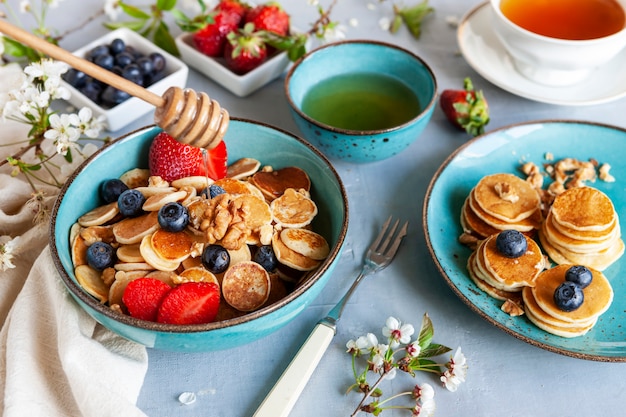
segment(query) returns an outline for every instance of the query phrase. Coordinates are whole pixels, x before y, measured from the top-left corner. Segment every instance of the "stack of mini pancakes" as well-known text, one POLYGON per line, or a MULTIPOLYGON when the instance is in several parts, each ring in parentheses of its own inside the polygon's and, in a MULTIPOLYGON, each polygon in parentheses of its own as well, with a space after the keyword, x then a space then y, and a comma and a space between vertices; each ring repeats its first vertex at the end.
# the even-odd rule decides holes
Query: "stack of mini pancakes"
POLYGON ((545 220, 542 225, 539 234, 541 245, 551 259, 558 264, 580 264, 602 271, 618 259, 624 253, 624 243, 622 239, 618 216, 609 197, 597 189, 589 187, 570 188, 556 197, 545 220))
POLYGON ((471 191, 464 203, 461 213, 461 224, 465 232, 481 240, 505 230, 516 230, 528 235, 533 235, 535 231, 539 229, 542 219, 539 194, 528 182, 512 174, 504 173, 499 173, 483 177, 471 191))
POLYGON ((500 253, 496 245, 497 233, 480 242, 478 249, 469 256, 467 267, 471 278, 477 286, 491 296, 499 300, 511 300, 521 305, 521 292, 523 288, 535 285, 535 280, 545 266, 544 257, 539 247, 532 239, 525 236, 527 243, 527 251, 518 258, 509 258, 500 253))
POLYGON ((536 279, 534 287, 525 287, 522 292, 526 316, 533 323, 538 327, 550 333, 563 337, 574 337, 584 335, 594 326, 599 316, 609 308, 613 298, 613 291, 609 282, 602 272, 589 268, 593 276, 591 283, 583 289, 584 300, 581 306, 573 311, 567 312, 558 308, 554 300, 554 294, 557 287, 565 281, 565 273, 572 265, 563 264, 544 271, 536 279))

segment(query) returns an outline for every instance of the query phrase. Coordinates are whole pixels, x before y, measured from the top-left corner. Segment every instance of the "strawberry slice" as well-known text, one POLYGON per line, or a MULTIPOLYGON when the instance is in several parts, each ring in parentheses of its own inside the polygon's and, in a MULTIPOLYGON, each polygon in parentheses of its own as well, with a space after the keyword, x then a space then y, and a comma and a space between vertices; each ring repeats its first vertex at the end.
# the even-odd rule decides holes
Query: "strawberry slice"
POLYGON ((217 284, 210 282, 188 282, 179 285, 171 290, 167 294, 163 299, 158 311, 157 322, 173 324, 200 324, 213 322, 218 312, 220 300, 220 290, 217 284))
POLYGON ((127 308, 130 315, 135 318, 150 321, 156 321, 159 307, 163 298, 172 288, 162 281, 152 278, 144 277, 133 280, 129 283, 125 289, 122 298, 123 303, 127 308))
POLYGON ((489 123, 489 109, 488 104, 481 91, 475 91, 472 83, 469 78, 465 78, 464 83, 464 90, 457 90, 447 89, 442 92, 440 98, 440 107, 449 121, 455 126, 473 136, 477 136, 484 133, 484 126, 489 123))
POLYGON ((207 176, 214 180, 217 180, 225 177, 227 172, 227 149, 223 140, 214 149, 205 151, 207 155, 206 162, 203 154, 204 150, 194 146, 180 143, 163 131, 155 137, 151 145, 149 152, 149 165, 151 176, 160 176, 166 181, 170 182, 177 179, 190 176, 207 176))

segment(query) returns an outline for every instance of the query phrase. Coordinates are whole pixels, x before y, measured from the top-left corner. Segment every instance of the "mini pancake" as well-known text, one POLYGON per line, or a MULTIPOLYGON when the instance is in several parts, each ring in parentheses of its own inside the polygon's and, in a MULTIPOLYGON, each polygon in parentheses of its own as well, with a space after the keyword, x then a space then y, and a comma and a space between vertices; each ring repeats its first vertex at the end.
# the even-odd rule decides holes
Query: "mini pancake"
POLYGON ((227 168, 227 177, 235 179, 242 179, 248 177, 252 175, 258 171, 261 165, 260 161, 252 158, 245 157, 238 160, 231 164, 227 168))
POLYGON ((520 291, 507 291, 496 288, 477 276, 475 272, 475 256, 476 256, 475 252, 469 256, 467 268, 469 272, 470 277, 475 284, 482 290, 492 297, 499 300, 504 301, 508 299, 519 303, 521 300, 520 291))
POLYGON ((542 219, 541 211, 538 207, 529 217, 516 221, 506 221, 491 215, 482 209, 479 204, 477 204, 474 197, 475 192, 473 189, 470 194, 468 203, 472 212, 479 218, 488 225, 500 231, 510 229, 516 230, 522 232, 528 232, 539 229, 542 219))
POLYGON ((178 189, 181 189, 185 187, 191 187, 195 189, 198 193, 200 192, 214 183, 214 180, 209 177, 205 176, 190 176, 177 179, 171 182, 171 186, 172 186, 178 189))
POLYGON ((522 255, 516 258, 507 258, 499 252, 496 246, 496 241, 497 235, 492 235, 481 245, 483 249, 485 267, 494 279, 502 283, 509 288, 514 288, 524 286, 533 286, 537 275, 544 269, 544 259, 540 248, 534 241, 526 236, 524 236, 527 242, 527 251, 522 255))
POLYGON ((529 183, 518 177, 513 174, 503 173, 484 176, 474 188, 474 197, 476 202, 484 211, 490 215, 506 222, 518 222, 531 216, 537 209, 540 205, 540 201, 538 193, 529 183), (517 201, 510 201, 502 197, 496 189, 500 185, 508 187, 510 196, 516 196, 517 201))
POLYGON ((249 261, 243 261, 229 268, 225 273, 222 282, 222 295, 227 303, 238 310, 243 311, 253 311, 259 308, 268 300, 271 290, 271 281, 268 273, 262 266, 255 262, 249 261))
POLYGON ((229 254, 230 258, 230 266, 234 265, 240 262, 246 261, 250 261, 252 258, 250 249, 248 245, 244 243, 240 248, 236 249, 229 249, 227 250, 229 254))
POLYGON ((493 234, 497 234, 499 230, 487 224, 476 215, 471 209, 469 205, 469 196, 465 202, 462 208, 461 219, 461 224, 464 230, 467 230, 479 238, 484 239, 493 234))
POLYGON ((169 193, 161 193, 153 195, 147 198, 142 207, 143 211, 158 211, 163 206, 168 203, 178 202, 182 200, 187 197, 187 192, 180 190, 169 193))
POLYGON ((616 234, 615 231, 619 231, 619 228, 608 229, 605 239, 601 241, 597 240, 591 241, 587 241, 583 239, 566 236, 561 233, 558 229, 554 227, 554 217, 549 215, 546 221, 542 226, 543 232, 550 241, 554 244, 576 253, 591 253, 601 251, 614 245, 619 238, 619 234, 616 234))
POLYGON ((123 245, 119 246, 116 252, 117 259, 123 262, 128 262, 132 263, 139 262, 146 262, 141 255, 139 248, 139 244, 138 244, 127 245, 123 245))
POLYGON ((289 188, 279 197, 273 200, 270 205, 273 220, 282 227, 289 228, 299 228, 309 225, 318 212, 316 204, 308 197, 292 188, 289 188))
POLYGON ((150 174, 150 169, 144 169, 136 168, 125 172, 125 173, 120 176, 120 180, 130 188, 147 187, 150 174))
POLYGON ((145 187, 138 187, 134 189, 141 192, 143 196, 147 199, 155 195, 171 193, 177 191, 177 189, 173 187, 165 186, 167 187, 153 186, 149 186, 145 187))
POLYGON ((535 285, 531 291, 537 303, 541 309, 551 316, 560 320, 572 323, 587 323, 605 312, 609 307, 613 299, 613 291, 611 285, 602 272, 589 267, 593 275, 593 279, 587 287, 583 289, 584 297, 584 301, 578 309, 570 312, 566 312, 559 309, 556 305, 554 299, 554 293, 557 287, 565 281, 565 273, 572 265, 565 264, 556 266, 543 272, 537 277, 535 285))
POLYGON ((95 226, 103 225, 112 220, 119 214, 119 209, 116 201, 111 203, 98 207, 86 213, 80 217, 77 220, 80 225, 84 227, 95 226))
POLYGON ((161 281, 172 287, 175 285, 175 281, 178 275, 173 271, 167 271, 153 270, 148 272, 145 276, 149 278, 153 278, 161 281))
POLYGON ((309 176, 305 171, 297 167, 287 167, 269 172, 261 171, 254 174, 249 180, 263 193, 263 195, 270 201, 281 196, 287 189, 292 188, 298 190, 303 189, 310 192, 311 182, 309 176))
POLYGON ((88 246, 85 242, 85 240, 76 229, 81 229, 77 222, 73 225, 70 232, 71 252, 71 256, 74 267, 87 264, 87 250, 88 246))
POLYGON ((211 272, 200 266, 186 269, 179 274, 180 282, 210 282, 214 283, 219 286, 220 284, 217 279, 215 275, 211 272))
POLYGON ((94 269, 88 265, 79 265, 74 270, 77 281, 87 293, 99 300, 102 304, 106 303, 108 299, 109 288, 104 283, 101 276, 101 272, 94 269))
POLYGON ((565 236, 572 238, 590 242, 603 241, 607 239, 607 236, 620 235, 621 233, 620 226, 617 217, 615 217, 614 221, 606 230, 600 231, 581 231, 572 229, 555 221, 551 213, 547 214, 546 221, 550 221, 552 227, 554 227, 560 233, 565 236))
POLYGON ((126 218, 118 222, 113 225, 113 231, 116 241, 122 244, 130 244, 139 243, 146 236, 151 234, 159 228, 158 217, 158 212, 150 212, 150 213, 139 216, 138 217, 126 218))
POLYGON ((576 253, 560 246, 549 240, 545 234, 543 225, 539 235, 539 239, 544 250, 547 253, 551 260, 558 264, 577 264, 589 266, 600 271, 605 270, 623 255, 625 248, 624 243, 622 239, 618 239, 612 247, 595 253, 576 253))
POLYGON ((272 220, 272 214, 270 210, 270 207, 263 198, 255 195, 247 195, 243 194, 234 198, 232 202, 235 206, 240 206, 245 214, 244 221, 248 229, 252 231, 258 230, 262 226, 271 224, 272 220))
POLYGON ((170 232, 163 229, 157 229, 151 236, 151 246, 153 250, 158 256, 167 261, 180 263, 185 259, 190 256, 191 251, 194 241, 190 235, 184 232, 170 232))
POLYGON ((117 271, 129 272, 136 271, 150 271, 154 269, 154 267, 146 262, 119 262, 114 265, 114 269, 117 271))
POLYGON ((152 246, 152 235, 147 235, 141 240, 140 249, 141 254, 146 262, 154 268, 163 271, 172 271, 176 270, 180 266, 180 262, 173 261, 167 260, 158 255, 152 246))
POLYGON ((260 198, 260 199, 264 199, 264 197, 260 190, 248 182, 231 178, 222 178, 222 179, 215 181, 214 185, 221 187, 226 193, 236 195, 242 194, 247 195, 254 195, 260 198))
POLYGON ((539 318, 534 315, 530 310, 526 310, 526 316, 531 322, 539 328, 547 332, 561 337, 570 338, 578 337, 584 335, 595 325, 595 321, 591 324, 586 325, 577 327, 559 327, 543 321, 539 318))
POLYGON ((326 258, 330 251, 329 245, 324 237, 310 230, 304 229, 283 229, 280 233, 280 240, 290 249, 314 260, 322 260, 326 258))
POLYGON ((604 231, 611 227, 617 215, 613 205, 609 197, 597 189, 589 187, 578 187, 569 189, 555 197, 555 199, 550 210, 556 222, 574 230, 585 231, 604 231))
POLYGON ((275 233, 272 239, 272 247, 279 262, 291 268, 301 271, 308 271, 316 268, 320 263, 320 261, 312 259, 290 249, 284 244, 280 238, 280 234, 275 233))
POLYGON ((568 322, 555 318, 544 311, 537 303, 530 287, 527 287, 522 290, 522 294, 524 305, 526 312, 530 311, 531 314, 538 320, 546 324, 562 329, 577 329, 577 331, 590 325, 593 326, 598 319, 594 318, 586 322, 584 321, 577 323, 568 322))

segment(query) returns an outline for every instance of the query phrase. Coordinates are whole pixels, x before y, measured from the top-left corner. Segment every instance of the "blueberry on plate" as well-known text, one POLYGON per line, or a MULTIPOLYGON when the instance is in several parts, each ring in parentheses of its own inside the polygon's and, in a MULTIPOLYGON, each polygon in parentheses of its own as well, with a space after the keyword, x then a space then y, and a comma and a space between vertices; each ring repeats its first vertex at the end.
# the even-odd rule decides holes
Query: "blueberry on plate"
POLYGON ((574 265, 567 270, 565 276, 566 281, 572 282, 578 284, 581 288, 585 288, 591 283, 593 276, 591 271, 586 267, 582 265, 574 265))
POLYGON ((111 203, 118 200, 119 196, 125 191, 129 189, 127 185, 119 179, 114 178, 106 180, 101 184, 100 192, 101 196, 106 204, 111 203))
POLYGON ((555 291, 554 296, 554 300, 557 307, 561 310, 567 312, 573 311, 580 307, 584 300, 584 294, 581 287, 577 284, 566 280, 565 282, 559 285, 555 291))
POLYGON ((205 268, 214 274, 218 274, 224 272, 229 267, 230 261, 230 255, 226 249, 219 245, 214 244, 206 246, 202 254, 202 263, 205 268))
POLYGON ((266 271, 270 272, 274 270, 278 265, 278 261, 271 245, 263 245, 258 248, 253 257, 253 261, 261 265, 266 271))
POLYGON ((127 217, 134 217, 139 215, 143 213, 142 207, 146 199, 141 192, 135 189, 130 189, 121 193, 118 199, 118 207, 121 214, 127 217))
POLYGON ((101 271, 114 265, 116 260, 115 255, 115 249, 111 245, 101 241, 97 241, 90 245, 87 249, 87 263, 93 268, 97 270, 101 271))
POLYGON ((496 238, 496 248, 502 255, 508 258, 516 258, 521 256, 527 251, 527 244, 526 237, 521 232, 514 230, 506 230, 499 233, 496 238))
POLYGON ((161 228, 169 232, 179 232, 185 229, 189 222, 190 218, 187 208, 177 202, 170 202, 161 207, 158 212, 158 222, 161 228))

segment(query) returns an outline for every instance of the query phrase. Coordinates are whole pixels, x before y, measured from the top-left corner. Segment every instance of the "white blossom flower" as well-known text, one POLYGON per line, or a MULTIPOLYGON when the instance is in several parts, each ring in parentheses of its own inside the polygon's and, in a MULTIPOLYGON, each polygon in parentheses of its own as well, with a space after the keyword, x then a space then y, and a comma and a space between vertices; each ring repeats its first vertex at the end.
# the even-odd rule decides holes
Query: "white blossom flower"
POLYGON ((55 142, 57 147, 57 152, 62 155, 66 155, 69 149, 80 137, 80 130, 76 127, 72 125, 70 116, 66 114, 59 115, 57 114, 52 114, 49 119, 50 123, 50 128, 44 133, 44 137, 55 142))
POLYGON ((357 18, 350 18, 348 22, 348 24, 352 27, 356 27, 358 26, 359 22, 357 18))
POLYGON ((19 4, 19 9, 21 13, 26 13, 30 11, 31 9, 31 4, 29 0, 21 0, 19 4))
POLYGON ((378 341, 375 335, 369 332, 366 336, 361 336, 355 340, 350 340, 347 344, 348 352, 355 352, 360 355, 369 351, 373 348, 378 345, 378 341))
POLYGON ((120 11, 120 7, 119 6, 120 0, 105 0, 104 6, 103 8, 105 13, 110 20, 115 21, 116 21, 120 11))
POLYGON ((425 416, 427 417, 434 416, 436 406, 435 401, 433 399, 425 401, 421 401, 415 405, 412 411, 412 416, 425 416))
POLYGON ((15 266, 13 263, 14 252, 17 246, 18 240, 19 242, 19 237, 12 238, 9 236, 3 235, 5 236, 0 236, 0 271, 7 271, 8 269, 15 268, 15 266))
POLYGON ((389 349, 389 345, 383 344, 379 344, 372 349, 373 356, 370 360, 375 372, 383 366, 385 359, 385 355, 388 349, 389 349))
POLYGON ((345 39, 346 37, 347 28, 343 25, 337 25, 333 26, 331 25, 324 30, 323 39, 327 42, 339 41, 345 39))
POLYGON ((390 344, 392 348, 396 348, 401 344, 405 344, 409 343, 412 336, 414 332, 414 327, 410 324, 402 324, 400 321, 393 317, 389 317, 386 322, 386 325, 383 327, 382 332, 385 337, 389 338, 390 344))
POLYGON ((317 6, 319 4, 319 0, 307 0, 307 4, 311 6, 317 6))
POLYGON ((423 402, 433 400, 434 396, 434 389, 431 384, 426 383, 421 384, 423 385, 415 385, 413 392, 413 394, 416 400, 420 400, 423 402))
POLYGON ((387 31, 390 29, 391 25, 391 20, 387 17, 383 17, 379 19, 378 24, 381 29, 385 31, 387 31))
POLYGON ((416 357, 420 354, 421 350, 421 348, 417 342, 413 342, 413 343, 408 344, 405 349, 406 349, 407 355, 412 357, 416 357))
POLYGON ((466 359, 459 346, 450 361, 446 364, 447 370, 443 372, 440 378, 445 388, 452 392, 457 390, 459 385, 465 381, 467 369, 466 359))

